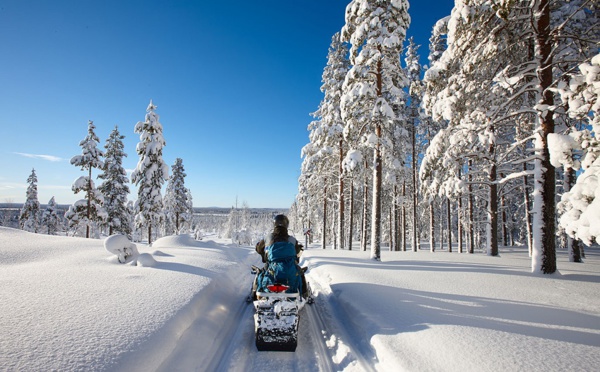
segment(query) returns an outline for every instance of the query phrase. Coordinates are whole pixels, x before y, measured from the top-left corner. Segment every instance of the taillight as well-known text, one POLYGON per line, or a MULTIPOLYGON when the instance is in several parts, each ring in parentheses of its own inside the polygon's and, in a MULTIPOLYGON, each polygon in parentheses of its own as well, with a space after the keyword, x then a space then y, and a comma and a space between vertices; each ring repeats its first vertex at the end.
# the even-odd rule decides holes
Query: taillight
POLYGON ((285 285, 279 284, 274 284, 272 285, 268 285, 267 288, 270 292, 275 293, 279 293, 284 292, 290 287, 285 285))

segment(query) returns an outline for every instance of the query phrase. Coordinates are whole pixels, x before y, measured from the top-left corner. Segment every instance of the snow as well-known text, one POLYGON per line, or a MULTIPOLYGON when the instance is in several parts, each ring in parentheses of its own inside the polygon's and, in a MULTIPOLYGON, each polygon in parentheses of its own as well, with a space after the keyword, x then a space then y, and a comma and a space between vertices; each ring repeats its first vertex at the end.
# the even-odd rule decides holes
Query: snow
POLYGON ((299 345, 295 353, 258 352, 254 347, 253 307, 244 300, 251 283, 250 265, 261 263, 253 248, 228 244, 213 236, 198 242, 188 235, 163 237, 151 245, 135 244, 140 253, 137 260, 121 265, 110 252, 119 245, 132 244, 120 238, 99 240, 36 234, 0 227, 0 351, 0 370, 122 371, 183 370, 300 370, 393 371, 530 371, 595 370, 600 363, 600 299, 597 294, 600 277, 600 248, 587 247, 585 263, 569 263, 567 251, 558 250, 559 273, 548 275, 531 274, 527 247, 502 247, 500 257, 490 257, 479 251, 475 254, 439 252, 431 253, 423 242, 424 249, 417 252, 389 252, 382 249, 380 262, 368 259, 370 252, 317 249, 317 242, 305 251, 302 264, 309 267, 307 277, 315 295, 315 305, 306 305, 300 313, 299 345))

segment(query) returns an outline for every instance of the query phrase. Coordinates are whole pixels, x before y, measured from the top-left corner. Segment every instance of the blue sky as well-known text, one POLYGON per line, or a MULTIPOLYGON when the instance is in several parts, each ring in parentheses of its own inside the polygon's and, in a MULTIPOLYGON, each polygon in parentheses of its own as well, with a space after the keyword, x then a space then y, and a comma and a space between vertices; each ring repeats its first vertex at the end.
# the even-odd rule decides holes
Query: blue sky
MULTIPOLYGON (((86 136, 88 119, 94 121, 102 150, 109 134, 117 124, 125 139, 125 168, 134 169, 139 159, 134 149, 140 138, 134 132, 134 124, 143 120, 150 98, 157 105, 166 143, 162 156, 170 167, 178 156, 182 158, 187 175, 186 186, 191 189, 195 207, 229 206, 246 201, 250 207, 288 208, 294 202, 301 163, 300 150, 308 141, 307 127, 323 96, 320 90, 322 73, 332 35, 343 27, 347 0, 304 0, 214 1, 174 0, 170 1, 0 0, 0 130, 2 141, 0 153, 0 202, 24 202, 28 175, 34 167, 38 177, 38 198, 43 205, 54 195, 58 204, 70 204, 81 198, 70 191, 71 183, 84 173, 69 163, 70 158, 81 153, 79 142, 86 136)), ((411 26, 408 32, 421 46, 422 61, 426 62, 428 41, 433 23, 451 12, 453 1, 411 1, 411 26)), ((137 193, 131 184, 133 200, 137 193)))

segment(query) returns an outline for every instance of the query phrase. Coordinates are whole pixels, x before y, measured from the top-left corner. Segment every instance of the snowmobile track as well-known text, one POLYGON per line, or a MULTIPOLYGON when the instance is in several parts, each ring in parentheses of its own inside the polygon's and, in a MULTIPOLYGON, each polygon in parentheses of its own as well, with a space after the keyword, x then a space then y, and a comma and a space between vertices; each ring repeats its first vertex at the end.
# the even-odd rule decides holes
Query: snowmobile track
POLYGON ((312 325, 311 330, 313 337, 318 337, 324 341, 318 344, 325 349, 320 352, 320 355, 328 355, 327 361, 329 362, 328 368, 322 370, 335 371, 339 370, 341 366, 334 362, 335 351, 333 348, 326 345, 325 338, 333 336, 337 337, 337 343, 343 343, 344 347, 348 349, 348 355, 362 371, 371 372, 375 372, 374 364, 374 360, 363 351, 358 342, 349 342, 353 339, 343 325, 352 323, 346 321, 348 316, 345 312, 342 314, 335 312, 335 309, 341 309, 334 294, 328 293, 324 293, 321 283, 311 280, 311 286, 319 291, 319 295, 315 297, 315 302, 310 309, 311 321, 312 325))

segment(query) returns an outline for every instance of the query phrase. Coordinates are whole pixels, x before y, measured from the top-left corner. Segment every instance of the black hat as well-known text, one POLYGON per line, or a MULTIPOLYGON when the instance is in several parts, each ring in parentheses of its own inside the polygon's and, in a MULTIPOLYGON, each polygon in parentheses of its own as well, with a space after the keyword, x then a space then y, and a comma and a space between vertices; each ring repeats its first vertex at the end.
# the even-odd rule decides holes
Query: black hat
POLYGON ((283 227, 287 229, 289 225, 289 221, 287 217, 285 215, 281 214, 274 217, 274 227, 283 227))

